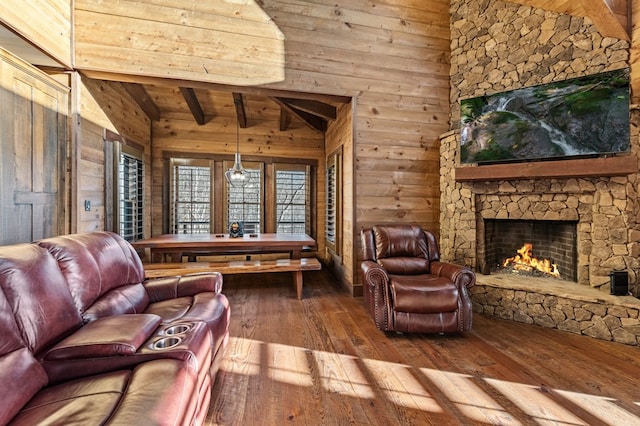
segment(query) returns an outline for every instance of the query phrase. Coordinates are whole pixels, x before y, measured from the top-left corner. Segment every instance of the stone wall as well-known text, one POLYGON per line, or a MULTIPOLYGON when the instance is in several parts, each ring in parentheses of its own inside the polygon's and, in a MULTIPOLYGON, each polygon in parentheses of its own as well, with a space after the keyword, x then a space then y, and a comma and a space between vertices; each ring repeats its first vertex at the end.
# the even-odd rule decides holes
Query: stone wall
MULTIPOLYGON (((482 220, 488 218, 578 220, 579 283, 609 292, 609 274, 612 270, 627 269, 630 274, 630 283, 634 295, 638 295, 638 272, 640 268, 640 227, 637 174, 625 176, 570 179, 544 179, 462 182, 455 181, 454 169, 459 166, 459 135, 460 99, 495 93, 627 67, 630 47, 628 42, 601 36, 587 18, 567 16, 556 13, 500 1, 475 1, 451 0, 451 131, 440 137, 441 164, 440 183, 441 192, 440 247, 443 258, 478 269, 478 250, 482 250, 482 220)), ((638 157, 638 110, 632 106, 631 154, 638 157)))
POLYGON ((640 300, 630 296, 617 296, 605 295, 592 288, 576 284, 568 284, 579 289, 569 289, 565 286, 549 284, 543 288, 534 280, 513 282, 503 285, 500 278, 509 281, 505 276, 479 276, 477 285, 471 288, 471 295, 475 312, 524 323, 532 324, 619 343, 636 346, 640 344, 640 300))

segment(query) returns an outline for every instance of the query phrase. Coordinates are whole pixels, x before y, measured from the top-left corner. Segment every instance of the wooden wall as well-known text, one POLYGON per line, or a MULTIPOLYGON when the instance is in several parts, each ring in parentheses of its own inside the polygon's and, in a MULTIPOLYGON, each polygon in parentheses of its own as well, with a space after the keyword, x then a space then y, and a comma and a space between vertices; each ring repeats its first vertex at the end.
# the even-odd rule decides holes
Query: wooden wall
MULTIPOLYGON (((353 167, 354 222, 343 228, 352 232, 345 238, 359 254, 359 228, 377 223, 417 223, 437 232, 439 213, 439 167, 438 136, 448 130, 449 62, 449 1, 387 0, 380 3, 348 1, 338 5, 330 1, 274 0, 244 3, 222 2, 223 7, 195 1, 180 3, 180 11, 171 0, 156 0, 146 3, 153 8, 154 22, 146 20, 151 11, 140 10, 140 2, 107 1, 98 3, 81 0, 76 2, 76 63, 78 67, 97 71, 180 78, 227 83, 233 79, 250 81, 253 69, 244 62, 249 51, 262 53, 273 48, 273 38, 254 39, 250 51, 243 48, 246 34, 255 35, 253 28, 259 15, 264 25, 275 25, 283 43, 284 59, 273 83, 263 85, 270 88, 355 97, 358 107, 353 118, 354 160, 353 167), (202 35, 216 35, 214 46, 223 56, 212 74, 202 74, 203 62, 207 71, 213 64, 203 61, 203 55, 216 55, 213 49, 203 54, 202 35), (161 32, 156 22, 166 22, 170 26, 161 32), (204 26, 198 34, 189 30, 199 25, 204 26), (148 38, 149 34, 158 34, 157 40, 148 38), (114 50, 114 43, 126 48, 114 50), (175 27, 178 23, 189 28, 175 27)), ((209 149, 204 141, 230 134, 230 122, 219 116, 200 128, 185 128, 183 119, 164 118, 154 126, 154 176, 158 176, 162 167, 156 161, 164 150, 205 152, 209 149)), ((216 151, 232 152, 234 147, 227 142, 216 151)), ((258 144, 249 149, 249 155, 265 148, 258 144)), ((296 141, 296 149, 309 149, 303 141, 296 141)), ((317 158, 324 158, 324 147, 318 147, 317 158)), ((354 256, 350 270, 360 267, 354 256)), ((272 130, 255 128, 248 131, 268 132, 272 130)), ((154 194, 154 218, 158 209, 154 194)), ((353 273, 351 278, 357 282, 359 274, 353 273)), ((158 232, 158 224, 154 221, 154 232, 158 232)))
POLYGON ((389 0, 382 3, 357 2, 293 1, 265 0, 262 7, 285 35, 286 80, 270 87, 353 96, 355 100, 353 123, 353 223, 344 223, 345 243, 353 246, 353 293, 358 294, 361 288, 359 269, 360 246, 359 229, 378 223, 415 223, 437 231, 439 218, 439 157, 438 136, 448 129, 449 61, 449 1, 428 1, 389 0))
POLYGON ((65 206, 67 195, 64 172, 67 168, 67 148, 68 86, 50 77, 0 47, 0 167, 0 244, 10 244, 50 237, 65 233, 68 221, 65 206))
MULTIPOLYGON (((72 110, 81 112, 73 117, 72 132, 72 145, 74 168, 75 172, 70 183, 72 190, 72 209, 75 214, 72 223, 72 232, 87 232, 105 229, 105 181, 104 140, 107 129, 143 148, 145 153, 145 163, 150 164, 151 123, 149 119, 135 102, 131 98, 120 83, 94 80, 74 74, 74 97, 72 101, 72 110), (90 211, 84 211, 84 200, 89 200, 92 206, 90 211)), ((145 169, 146 205, 151 206, 151 167, 145 169)), ((151 218, 151 209, 146 209, 147 229, 150 230, 151 218)))
MULTIPOLYGON (((338 108, 337 119, 328 126, 325 138, 325 152, 328 157, 336 152, 340 152, 341 163, 339 167, 342 175, 342 185, 340 207, 342 221, 339 230, 340 234, 337 238, 338 247, 335 253, 327 252, 324 257, 328 261, 336 276, 340 278, 344 285, 359 295, 360 289, 354 287, 355 279, 359 274, 359 266, 355 267, 357 254, 354 250, 354 241, 352 237, 354 233, 355 207, 354 190, 354 161, 353 138, 353 113, 355 100, 351 103, 342 105, 338 108)), ((327 197, 323 188, 323 197, 327 197)))
POLYGON ((254 85, 284 80, 284 70, 283 34, 259 6, 254 1, 198 1, 147 0, 143 2, 131 0, 75 0, 75 58, 77 67, 90 70, 104 70, 125 74, 163 77, 238 85, 254 85))
POLYGON ((3 0, 0 5, 0 23, 11 29, 61 63, 70 68, 72 63, 71 21, 72 9, 70 0, 12 0, 3 0))

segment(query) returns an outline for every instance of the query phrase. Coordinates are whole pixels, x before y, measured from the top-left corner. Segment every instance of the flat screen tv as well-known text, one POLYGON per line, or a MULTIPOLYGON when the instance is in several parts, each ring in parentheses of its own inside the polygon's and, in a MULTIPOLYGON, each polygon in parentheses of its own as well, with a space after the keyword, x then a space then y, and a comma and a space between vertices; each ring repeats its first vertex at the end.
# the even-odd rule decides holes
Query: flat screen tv
POLYGON ((516 162, 606 156, 628 151, 630 135, 629 84, 629 68, 612 71, 500 93, 461 100, 461 162, 484 164, 502 162, 516 162))

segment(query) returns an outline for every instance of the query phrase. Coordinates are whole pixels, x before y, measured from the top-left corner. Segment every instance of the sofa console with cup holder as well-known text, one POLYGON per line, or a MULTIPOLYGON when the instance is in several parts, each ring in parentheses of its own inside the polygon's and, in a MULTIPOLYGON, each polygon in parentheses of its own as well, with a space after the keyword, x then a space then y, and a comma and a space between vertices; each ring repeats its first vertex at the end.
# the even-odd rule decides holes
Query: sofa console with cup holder
POLYGON ((56 237, 33 242, 0 247, 0 381, 0 425, 64 424, 69 425, 201 425, 207 414, 214 380, 227 344, 230 313, 228 300, 222 292, 222 274, 213 273, 149 280, 145 280, 143 266, 136 252, 129 243, 116 234, 105 231, 56 237))

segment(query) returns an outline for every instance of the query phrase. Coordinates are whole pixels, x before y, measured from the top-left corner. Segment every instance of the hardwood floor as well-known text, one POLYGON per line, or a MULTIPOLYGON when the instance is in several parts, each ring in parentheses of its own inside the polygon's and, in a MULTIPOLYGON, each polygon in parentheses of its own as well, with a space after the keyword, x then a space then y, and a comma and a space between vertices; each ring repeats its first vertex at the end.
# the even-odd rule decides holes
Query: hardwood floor
POLYGON ((230 298, 232 313, 229 345, 214 387, 207 425, 542 425, 640 425, 640 348, 602 341, 555 330, 475 315, 473 331, 462 335, 400 335, 378 331, 364 309, 361 298, 354 298, 338 287, 327 271, 305 272, 304 300, 297 300, 290 273, 225 277, 224 293, 230 298))

